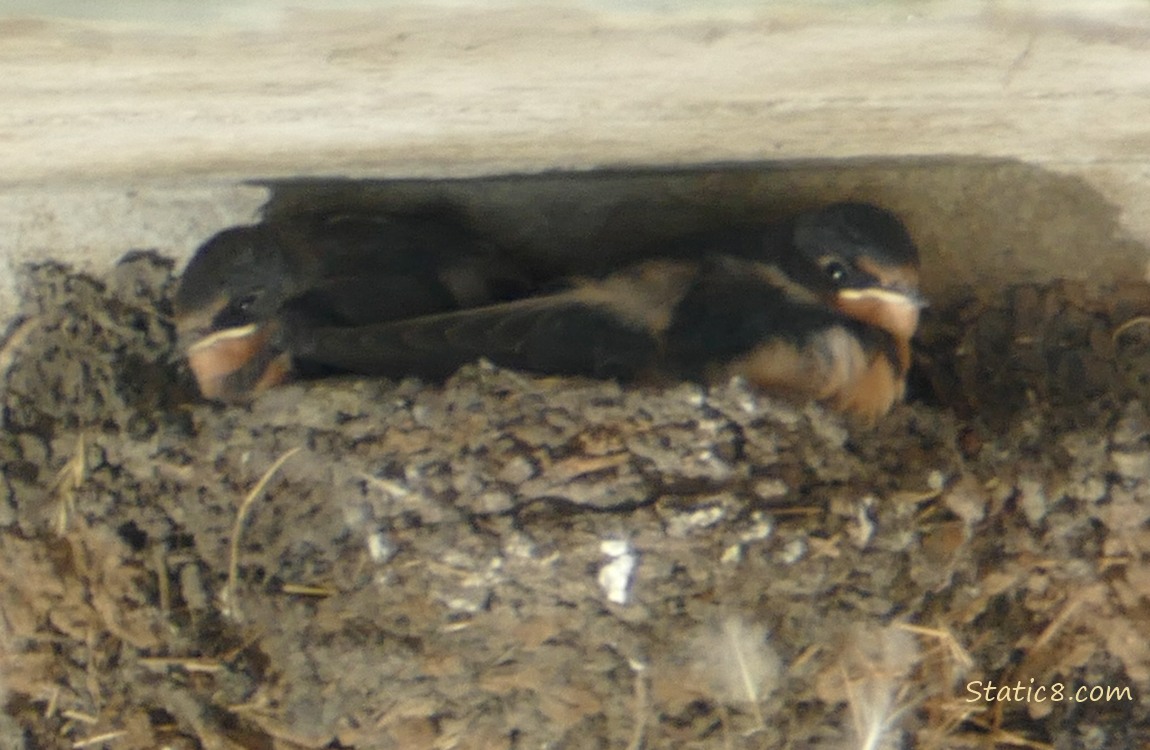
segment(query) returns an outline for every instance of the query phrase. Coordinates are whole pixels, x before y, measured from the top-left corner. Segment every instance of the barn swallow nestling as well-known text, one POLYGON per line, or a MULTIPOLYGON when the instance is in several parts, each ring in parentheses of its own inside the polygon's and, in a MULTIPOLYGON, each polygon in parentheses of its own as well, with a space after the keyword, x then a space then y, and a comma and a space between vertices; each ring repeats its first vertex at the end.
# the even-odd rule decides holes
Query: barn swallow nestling
POLYGON ((209 398, 232 399, 277 384, 291 376, 300 364, 279 347, 273 317, 289 308, 308 325, 357 326, 493 303, 524 295, 528 280, 490 246, 459 228, 434 220, 373 215, 309 215, 224 230, 201 245, 186 269, 173 302, 179 339, 202 393, 209 398))
POLYGON ((464 363, 483 357, 503 367, 537 372, 632 380, 667 376, 709 382, 741 376, 765 391, 825 403, 869 422, 887 412, 902 395, 910 362, 910 344, 923 303, 918 291, 919 255, 903 224, 891 213, 866 204, 842 203, 801 215, 781 225, 726 231, 686 239, 669 249, 670 257, 642 262, 600 279, 577 279, 566 290, 484 307, 359 327, 310 326, 287 310, 282 322, 283 346, 296 357, 363 374, 444 378, 464 363))

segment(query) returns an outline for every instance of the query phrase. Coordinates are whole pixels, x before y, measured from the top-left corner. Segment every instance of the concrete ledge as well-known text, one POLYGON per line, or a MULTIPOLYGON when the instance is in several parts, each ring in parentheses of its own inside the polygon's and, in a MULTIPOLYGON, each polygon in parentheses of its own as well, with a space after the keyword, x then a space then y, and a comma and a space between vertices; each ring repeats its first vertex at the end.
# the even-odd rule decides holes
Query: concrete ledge
MULTIPOLYGON (((835 197, 878 197, 907 213, 932 255, 936 285, 1043 277, 1142 274, 1140 243, 1150 242, 1150 69, 1145 64, 1150 8, 1136 3, 1042 4, 1014 3, 727 4, 705 13, 674 3, 659 13, 637 3, 622 11, 591 2, 542 7, 507 2, 483 7, 462 2, 421 6, 362 1, 288 11, 278 1, 206 6, 190 18, 176 4, 126 6, 115 19, 67 15, 73 5, 10 7, 0 24, 0 125, 6 156, 0 180, 0 248, 7 268, 50 255, 97 270, 131 247, 153 247, 182 258, 202 239, 224 225, 251 220, 266 194, 247 181, 427 178, 750 163, 735 176, 669 182, 610 183, 633 203, 734 201, 743 212, 835 197), (830 168, 838 159, 871 167, 830 168), (766 180, 762 165, 784 165, 766 180)), ((598 181, 542 181, 535 187, 578 184, 574 192, 595 200, 598 181)), ((0 288, 0 317, 11 312, 12 274, 0 288)), ((557 198, 581 222, 588 205, 557 198)), ((442 191, 468 193, 465 182, 442 191)))
MULTIPOLYGON (((750 2, 717 14, 614 12, 583 5, 560 7, 393 6, 364 2, 362 9, 292 11, 255 27, 11 19, 0 25, 0 92, 10 105, 0 116, 0 136, 10 146, 3 183, 263 176, 440 177, 566 169, 788 159, 956 155, 1013 158, 1050 166, 1146 159, 1150 142, 1142 125, 1150 118, 1150 68, 1144 64, 1150 8, 1098 2, 1075 17, 1053 5, 1031 14, 990 5, 877 3, 859 7, 777 4, 753 13, 750 2)), ((279 4, 248 2, 247 7, 271 9, 279 4)))

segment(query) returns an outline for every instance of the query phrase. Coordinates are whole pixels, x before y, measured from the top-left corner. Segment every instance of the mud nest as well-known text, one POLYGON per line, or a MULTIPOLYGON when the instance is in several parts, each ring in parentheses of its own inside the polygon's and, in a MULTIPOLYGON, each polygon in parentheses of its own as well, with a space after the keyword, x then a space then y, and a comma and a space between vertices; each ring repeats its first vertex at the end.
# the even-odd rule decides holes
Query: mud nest
POLYGON ((176 357, 168 308, 173 264, 151 254, 132 254, 101 282, 50 264, 28 272, 23 314, 0 350, 3 409, 0 500, 0 746, 18 748, 770 748, 1141 747, 1150 744, 1150 420, 1144 402, 1150 391, 1150 292, 1142 284, 1103 291, 1056 283, 933 310, 923 329, 914 400, 870 430, 857 429, 817 407, 795 408, 731 384, 644 389, 576 379, 538 378, 473 364, 443 386, 348 379, 289 386, 238 408, 201 402, 176 357))

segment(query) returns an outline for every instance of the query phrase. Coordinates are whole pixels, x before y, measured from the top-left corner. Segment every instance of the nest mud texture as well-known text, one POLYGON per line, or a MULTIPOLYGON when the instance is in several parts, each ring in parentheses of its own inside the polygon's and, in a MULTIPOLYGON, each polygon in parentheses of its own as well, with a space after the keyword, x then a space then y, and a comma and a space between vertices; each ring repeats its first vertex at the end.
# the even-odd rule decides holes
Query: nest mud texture
POLYGON ((1029 288, 935 312, 924 330, 919 383, 933 399, 900 407, 873 429, 858 429, 816 407, 796 408, 731 385, 625 389, 611 383, 527 376, 474 364, 443 386, 350 379, 288 386, 241 407, 200 402, 175 357, 166 301, 172 286, 172 264, 136 253, 100 282, 48 265, 29 272, 25 313, 0 351, 4 373, 0 503, 0 746, 18 748, 761 748, 1146 747, 1150 733, 1150 417, 1143 403, 1150 364, 1150 294, 1138 286, 1103 294, 1069 287, 1029 288))

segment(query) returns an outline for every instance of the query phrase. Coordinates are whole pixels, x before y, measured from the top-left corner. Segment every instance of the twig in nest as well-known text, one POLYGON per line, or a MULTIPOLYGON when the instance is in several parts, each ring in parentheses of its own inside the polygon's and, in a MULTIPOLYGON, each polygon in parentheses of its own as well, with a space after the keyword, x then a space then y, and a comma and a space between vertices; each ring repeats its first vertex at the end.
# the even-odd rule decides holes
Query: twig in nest
POLYGON ((1060 611, 1043 630, 1035 641, 1031 648, 1031 652, 1037 651, 1047 646, 1071 619, 1094 591, 1090 589, 1085 589, 1071 596, 1065 603, 1060 611))
POLYGON ((964 672, 968 671, 974 667, 973 659, 950 630, 943 628, 932 628, 914 625, 909 623, 897 622, 892 626, 906 632, 933 639, 943 646, 951 660, 964 672))
POLYGON ((169 616, 171 609, 171 594, 169 578, 169 570, 165 551, 161 545, 157 545, 153 551, 153 557, 156 568, 160 612, 165 616, 169 616))
POLYGON ((319 597, 327 597, 332 596, 338 593, 335 589, 323 586, 314 586, 302 584, 290 583, 284 583, 280 592, 289 595, 319 597))
POLYGON ((128 732, 123 730, 109 732, 80 741, 73 743, 72 748, 75 750, 80 750, 83 748, 93 747, 113 741, 127 736, 128 732))
POLYGON ((635 718, 635 724, 631 740, 627 746, 627 750, 639 750, 643 747, 646 728, 649 718, 648 690, 646 679, 646 664, 634 659, 629 659, 628 663, 634 674, 635 718))
POLYGON ((60 686, 54 686, 51 692, 43 714, 44 719, 51 719, 55 714, 58 707, 58 703, 60 695, 60 686))
POLYGON ((214 659, 194 657, 180 658, 146 657, 139 659, 140 666, 157 671, 165 671, 171 667, 181 668, 188 672, 199 673, 215 673, 223 671, 226 667, 219 661, 214 659))
POLYGON ((1112 335, 1112 341, 1117 341, 1122 334, 1134 327, 1140 325, 1146 325, 1150 324, 1150 316, 1136 316, 1125 321, 1116 327, 1112 335))
POLYGON ((989 742, 991 747, 1014 747, 1025 748, 1029 750, 1054 750, 1055 746, 1051 744, 1030 740, 1016 733, 1004 730, 978 717, 970 717, 969 722, 984 731, 971 738, 973 743, 977 743, 978 747, 986 746, 989 742))
POLYGON ((241 619, 238 604, 236 592, 239 570, 239 550, 243 525, 250 508, 274 475, 288 459, 301 449, 297 447, 289 450, 280 456, 268 469, 244 499, 239 508, 233 525, 229 550, 229 560, 227 581, 221 595, 222 611, 237 621, 241 619))
POLYGON ((973 659, 951 630, 944 625, 934 628, 899 622, 890 626, 899 630, 934 642, 934 647, 923 652, 923 662, 914 677, 919 685, 938 685, 933 689, 924 689, 921 702, 929 717, 929 727, 917 737, 924 748, 955 747, 954 737, 961 725, 976 713, 977 709, 968 701, 951 694, 953 689, 974 666, 973 659))
POLYGON ((75 510, 75 493, 82 485, 86 476, 86 449, 84 432, 77 435, 76 447, 73 454, 57 474, 53 489, 59 496, 59 502, 56 509, 54 526, 57 534, 63 535, 75 510))
POLYGON ((40 321, 40 316, 33 316, 20 323, 0 346, 0 377, 5 376, 15 362, 17 352, 40 321))

